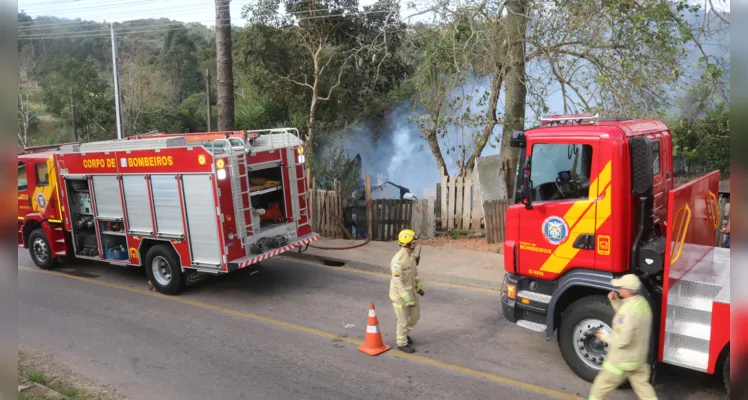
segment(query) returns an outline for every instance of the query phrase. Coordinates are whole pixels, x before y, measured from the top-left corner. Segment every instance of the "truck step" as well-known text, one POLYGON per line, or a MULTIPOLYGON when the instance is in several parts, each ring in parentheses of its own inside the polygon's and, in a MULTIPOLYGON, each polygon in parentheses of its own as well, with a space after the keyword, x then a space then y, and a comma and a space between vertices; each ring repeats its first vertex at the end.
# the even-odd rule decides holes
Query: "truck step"
POLYGON ((663 356, 663 361, 667 363, 703 372, 707 371, 709 356, 709 342, 702 340, 688 337, 672 332, 667 334, 666 339, 666 343, 663 356))
POLYGON ((678 320, 667 318, 666 325, 666 332, 670 333, 671 332, 687 337, 709 341, 711 337, 711 326, 703 323, 701 323, 683 320, 678 320))
POLYGON ((545 332, 547 327, 545 324, 541 324, 525 320, 517 320, 517 325, 524 328, 537 332, 545 332))

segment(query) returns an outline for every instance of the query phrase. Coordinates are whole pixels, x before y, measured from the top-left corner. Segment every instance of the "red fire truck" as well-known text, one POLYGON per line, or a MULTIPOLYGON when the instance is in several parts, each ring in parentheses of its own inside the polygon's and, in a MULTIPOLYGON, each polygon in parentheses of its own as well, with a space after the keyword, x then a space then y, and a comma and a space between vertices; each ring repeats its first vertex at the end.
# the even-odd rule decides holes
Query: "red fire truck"
POLYGON ((600 120, 596 115, 553 115, 543 119, 540 127, 512 134, 511 143, 520 153, 516 177, 514 203, 507 211, 504 256, 506 273, 502 289, 502 311, 506 319, 528 329, 545 333, 548 341, 556 334, 562 356, 578 377, 593 381, 607 354, 607 347, 590 334, 594 328, 610 329, 614 312, 606 296, 612 289, 610 279, 629 273, 636 273, 643 282, 642 295, 650 302, 654 317, 649 363, 653 366, 660 362, 723 376, 725 384, 729 383, 730 305, 730 250, 715 247, 717 229, 720 223, 717 207, 719 172, 715 171, 674 189, 671 133, 663 122, 651 120, 600 120))
POLYGON ((235 271, 290 250, 304 246, 319 238, 312 230, 307 203, 308 196, 303 145, 296 129, 275 129, 263 131, 240 131, 175 135, 159 133, 117 140, 33 148, 18 157, 18 247, 28 248, 32 259, 39 268, 49 269, 65 257, 104 261, 112 264, 143 266, 154 288, 163 294, 177 294, 182 288, 211 274, 216 275, 235 271))

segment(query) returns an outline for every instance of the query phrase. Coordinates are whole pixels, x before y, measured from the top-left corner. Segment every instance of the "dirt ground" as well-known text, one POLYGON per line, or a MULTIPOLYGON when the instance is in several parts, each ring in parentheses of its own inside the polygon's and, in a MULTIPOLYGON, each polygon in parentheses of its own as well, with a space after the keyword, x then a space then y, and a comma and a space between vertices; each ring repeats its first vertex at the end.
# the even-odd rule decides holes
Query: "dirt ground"
POLYGON ((122 400, 125 396, 120 396, 114 389, 88 378, 76 374, 67 367, 56 362, 50 357, 35 350, 24 347, 19 347, 18 354, 18 372, 19 400, 48 400, 59 399, 82 400, 122 400))
POLYGON ((449 247, 457 249, 489 252, 494 253, 502 253, 503 243, 488 244, 486 237, 473 237, 461 235, 445 235, 434 238, 421 240, 423 246, 429 246, 449 247))

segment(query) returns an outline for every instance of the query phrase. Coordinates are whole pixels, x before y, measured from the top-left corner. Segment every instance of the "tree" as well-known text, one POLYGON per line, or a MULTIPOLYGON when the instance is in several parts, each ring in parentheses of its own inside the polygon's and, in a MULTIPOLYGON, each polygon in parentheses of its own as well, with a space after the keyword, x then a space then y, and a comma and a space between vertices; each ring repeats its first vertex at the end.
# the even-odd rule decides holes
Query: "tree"
POLYGON ((53 62, 55 72, 46 76, 42 85, 44 89, 43 101, 46 109, 64 125, 69 126, 72 120, 70 111, 71 89, 75 89, 75 124, 81 133, 79 136, 87 141, 111 139, 114 137, 115 116, 112 90, 104 79, 100 75, 93 57, 89 57, 83 62, 70 58, 58 59, 53 62))
POLYGON ((316 143, 314 133, 317 120, 317 112, 321 103, 329 101, 340 88, 345 76, 355 65, 361 68, 367 60, 372 60, 374 73, 365 81, 359 82, 360 88, 371 91, 377 84, 381 67, 391 57, 392 45, 390 39, 395 31, 391 27, 398 24, 399 17, 395 2, 384 0, 364 9, 367 15, 379 13, 385 17, 367 18, 359 14, 357 0, 285 0, 284 4, 288 16, 279 15, 280 0, 270 0, 256 5, 246 5, 243 11, 243 17, 269 37, 284 38, 288 44, 280 49, 273 48, 266 42, 254 42, 255 46, 243 49, 244 59, 255 59, 276 77, 308 90, 310 95, 305 140, 313 149, 316 143), (297 61, 287 57, 291 54, 302 56, 297 61))
POLYGON ((34 88, 34 82, 29 80, 29 76, 31 72, 33 60, 31 52, 31 45, 27 45, 20 49, 19 78, 18 103, 17 113, 19 126, 18 139, 18 146, 21 149, 29 145, 29 134, 37 119, 37 110, 32 104, 32 99, 34 88))
POLYGON ((172 99, 175 104, 179 104, 190 95, 200 90, 202 81, 198 63, 197 52, 197 48, 193 40, 190 38, 188 30, 184 27, 168 31, 165 38, 163 47, 159 59, 164 75, 167 76, 172 87, 172 99))
POLYGON ((217 63, 217 100, 219 112, 218 125, 218 130, 235 130, 234 102, 234 88, 232 58, 232 39, 230 11, 230 0, 215 0, 216 12, 216 41, 217 63))

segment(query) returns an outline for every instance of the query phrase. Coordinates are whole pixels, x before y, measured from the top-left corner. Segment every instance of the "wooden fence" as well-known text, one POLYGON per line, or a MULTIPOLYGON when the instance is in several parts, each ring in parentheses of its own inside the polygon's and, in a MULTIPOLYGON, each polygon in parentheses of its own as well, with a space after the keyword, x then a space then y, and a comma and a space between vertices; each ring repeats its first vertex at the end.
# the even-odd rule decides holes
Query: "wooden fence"
POLYGON ((440 183, 437 186, 437 212, 438 216, 437 221, 441 231, 463 230, 464 231, 471 230, 477 232, 481 231, 481 222, 483 218, 483 210, 481 206, 480 193, 478 186, 478 180, 474 178, 474 175, 464 177, 460 176, 453 177, 442 175, 440 183))
POLYGON ((397 240, 397 235, 402 229, 411 228, 411 224, 413 208, 413 201, 400 199, 377 199, 371 201, 372 207, 372 235, 371 240, 386 241, 397 240))
POLYGON ((311 217, 312 227, 312 231, 317 232, 323 237, 334 238, 348 238, 348 232, 344 230, 342 223, 342 202, 339 182, 335 181, 334 186, 334 190, 319 190, 313 189, 309 190, 309 210, 311 217))
POLYGON ((483 206, 485 214, 485 223, 487 240, 489 244, 500 243, 505 240, 505 233, 506 211, 508 207, 508 201, 503 200, 484 201, 483 206))

